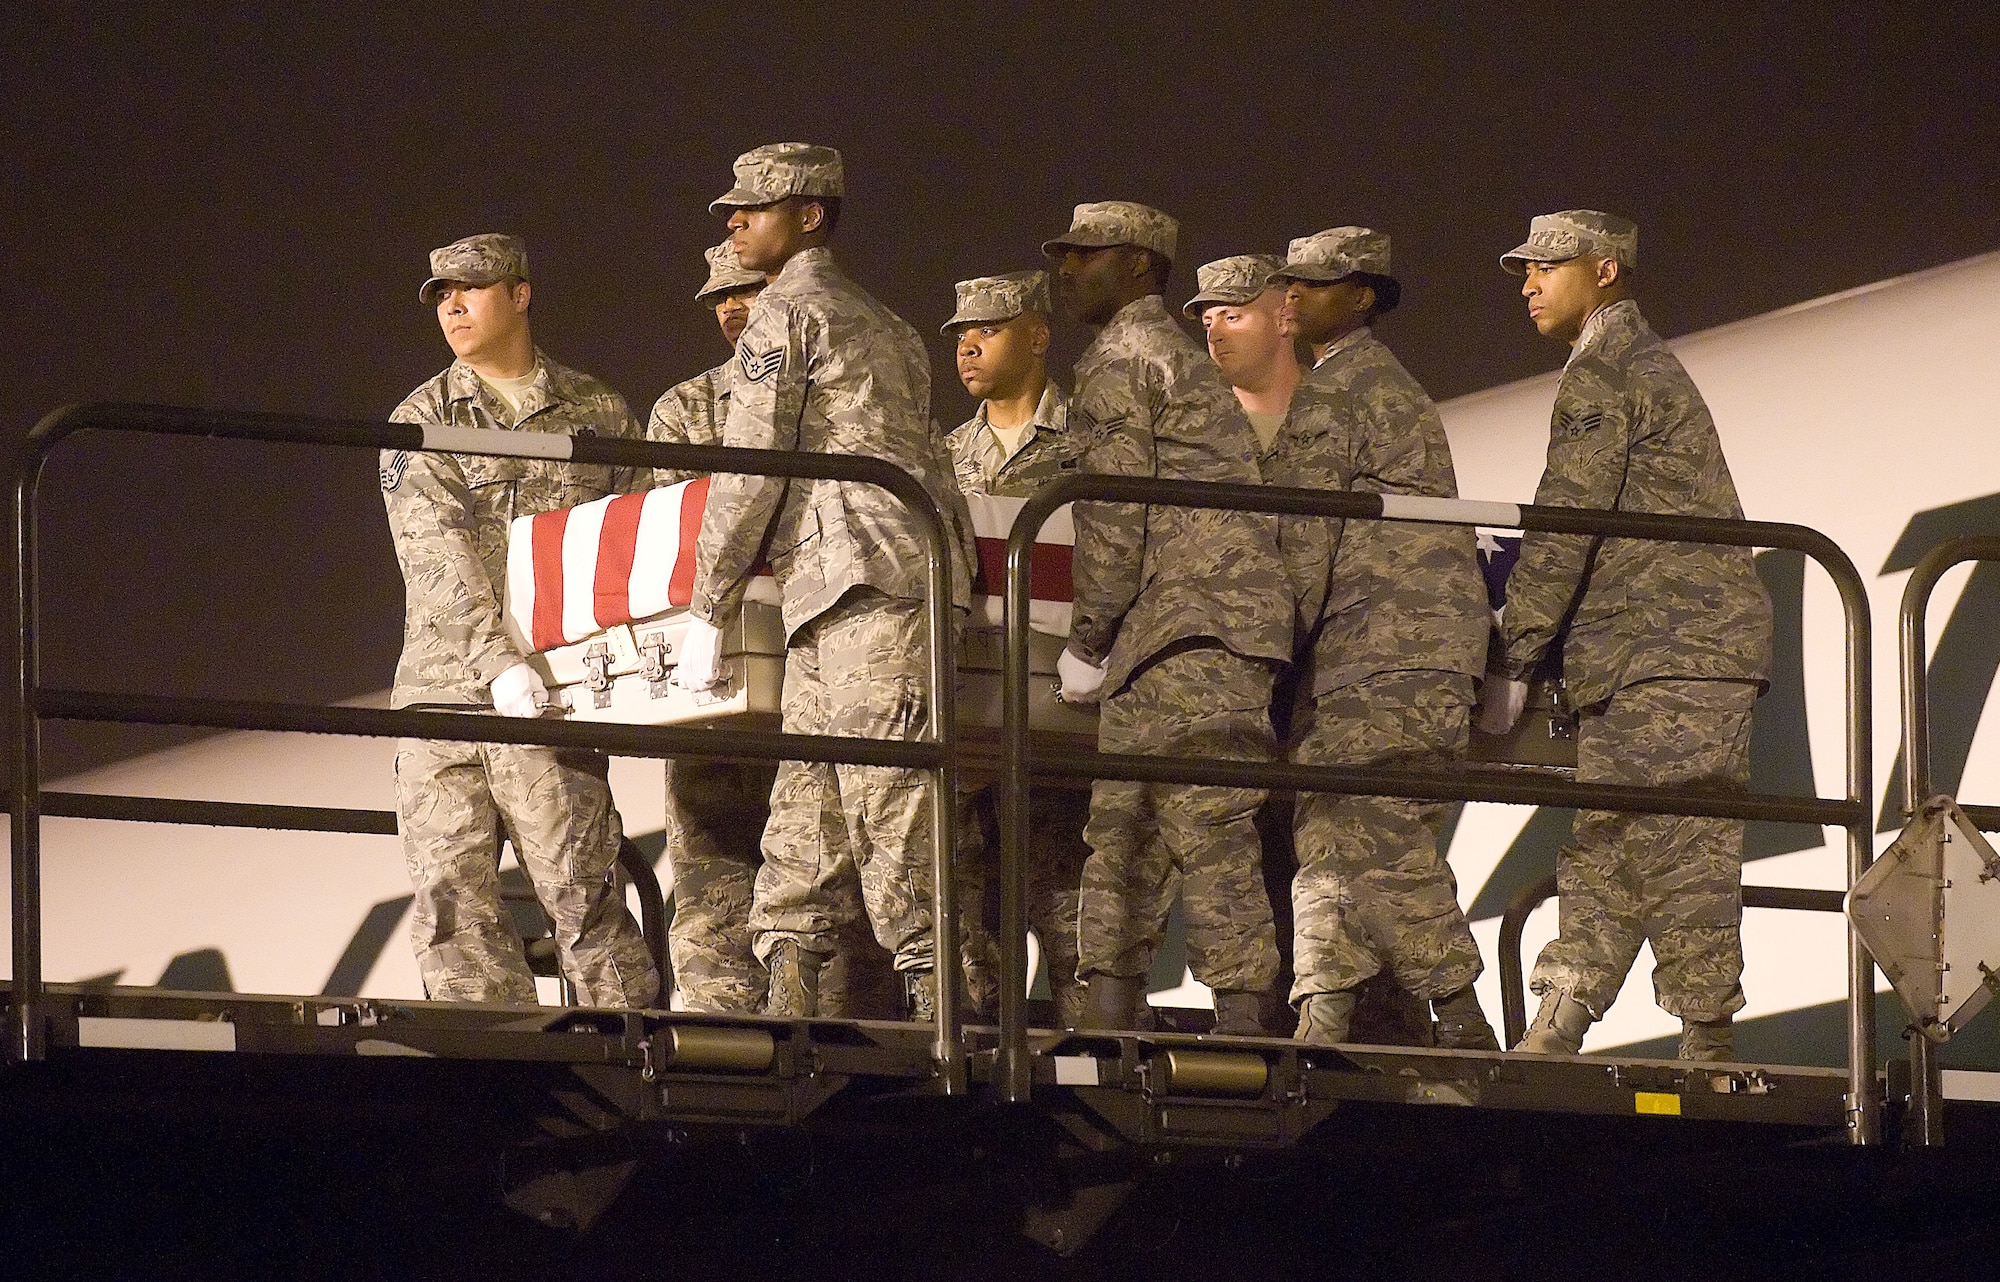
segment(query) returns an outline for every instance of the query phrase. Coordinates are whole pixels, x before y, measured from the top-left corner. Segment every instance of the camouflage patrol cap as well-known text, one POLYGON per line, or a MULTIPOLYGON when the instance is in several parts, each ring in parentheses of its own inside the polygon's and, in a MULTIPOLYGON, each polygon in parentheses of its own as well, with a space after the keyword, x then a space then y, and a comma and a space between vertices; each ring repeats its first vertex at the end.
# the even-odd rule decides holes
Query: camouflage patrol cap
POLYGON ((803 143, 774 143, 760 146, 740 155, 733 164, 734 187, 708 205, 711 213, 727 208, 764 206, 793 195, 839 197, 844 196, 844 164, 840 153, 835 148, 803 143))
POLYGON ((1178 221, 1161 211, 1145 205, 1126 201, 1079 203, 1074 209, 1071 227, 1065 235, 1043 242, 1042 253, 1052 256, 1067 248, 1095 249, 1119 245, 1133 245, 1153 251, 1171 262, 1175 258, 1178 235, 1178 221))
POLYGON ((761 286, 766 283, 766 274, 743 268, 731 241, 726 239, 720 244, 703 251, 709 270, 709 278, 694 298, 699 305, 715 302, 718 296, 753 286, 761 286))
POLYGON ((1183 315, 1198 320, 1205 308, 1218 305, 1239 306, 1253 301, 1269 288, 1273 275, 1283 267, 1283 260, 1271 254, 1250 254, 1227 257, 1201 266, 1197 271, 1198 294, 1182 306, 1183 315))
POLYGON ((1297 280, 1330 284, 1360 272, 1392 279, 1390 237, 1364 227, 1342 225, 1290 241, 1285 262, 1272 274, 1274 280, 1297 280))
POLYGON ((956 309, 951 318, 940 327, 940 333, 949 336, 960 326, 979 323, 1009 320, 1028 311, 1047 313, 1052 310, 1047 274, 1039 269, 970 279, 955 283, 956 309))
POLYGON ((430 276, 420 289, 420 300, 427 305, 434 305, 439 288, 447 282, 456 281, 476 286, 485 286, 510 277, 525 281, 529 278, 526 240, 509 234, 487 233, 466 237, 429 253, 430 276))
POLYGON ((1613 257, 1627 269, 1636 269, 1638 253, 1638 225, 1627 219, 1600 211, 1576 209, 1533 217, 1527 240, 1500 259, 1503 268, 1515 275, 1524 275, 1526 262, 1561 262, 1586 255, 1613 257))

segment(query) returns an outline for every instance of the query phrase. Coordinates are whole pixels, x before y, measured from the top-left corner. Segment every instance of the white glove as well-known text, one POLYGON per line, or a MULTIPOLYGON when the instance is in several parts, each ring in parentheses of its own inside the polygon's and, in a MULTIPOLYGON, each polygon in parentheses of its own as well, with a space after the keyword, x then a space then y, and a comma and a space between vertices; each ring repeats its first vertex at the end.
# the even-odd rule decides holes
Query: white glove
POLYGON ((534 718, 539 716, 550 700, 546 685, 536 670, 525 662, 518 662, 505 670, 491 682, 490 689, 496 710, 505 716, 521 718, 534 718))
POLYGON ((1058 657, 1057 666, 1061 684, 1060 698, 1064 703, 1082 705, 1097 704, 1106 676, 1105 665, 1092 663, 1065 648, 1058 657))
POLYGON ((1496 736, 1505 735, 1512 730, 1524 710, 1527 693, 1527 681, 1504 678, 1496 673, 1488 673, 1484 679, 1483 696, 1478 709, 1477 726, 1484 733, 1496 736))
POLYGON ((719 668, 718 654, 721 634, 712 624, 696 619, 690 619, 683 634, 680 655, 671 681, 675 686, 693 692, 704 692, 720 684, 723 678, 719 668))

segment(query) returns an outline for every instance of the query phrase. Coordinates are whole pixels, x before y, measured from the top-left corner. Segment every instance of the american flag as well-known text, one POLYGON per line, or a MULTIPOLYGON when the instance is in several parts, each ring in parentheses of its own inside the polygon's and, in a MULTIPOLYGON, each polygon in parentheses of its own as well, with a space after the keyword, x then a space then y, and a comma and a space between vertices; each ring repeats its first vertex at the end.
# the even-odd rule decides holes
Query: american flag
MULTIPOLYGON (((580 642, 612 627, 644 620, 691 604, 695 550, 710 482, 703 476, 687 482, 517 519, 511 526, 504 609, 511 637, 526 651, 544 651, 580 642)), ((1067 635, 1072 591, 1071 568, 1074 534, 1068 507, 1062 507, 1044 525, 1031 558, 1031 627, 1040 632, 1067 635)), ((998 627, 1003 619, 1001 594, 1007 533, 1026 500, 971 493, 967 498, 978 546, 972 625, 998 627)))

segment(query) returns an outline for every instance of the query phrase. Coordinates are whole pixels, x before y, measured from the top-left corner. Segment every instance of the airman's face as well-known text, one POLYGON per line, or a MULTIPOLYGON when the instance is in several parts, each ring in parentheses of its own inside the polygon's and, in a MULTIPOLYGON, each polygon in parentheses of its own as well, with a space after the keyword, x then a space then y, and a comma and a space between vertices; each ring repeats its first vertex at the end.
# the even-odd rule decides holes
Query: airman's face
POLYGON ((715 316, 724 336, 732 347, 739 341, 747 323, 752 304, 765 287, 763 283, 740 288, 724 294, 715 305, 715 316))
POLYGON ((435 311, 445 338, 457 357, 474 362, 487 353, 503 351, 527 324, 530 287, 526 281, 505 279, 483 286, 460 281, 445 281, 437 288, 435 311))
POLYGON ((1123 304, 1126 288, 1125 280, 1133 271, 1133 247, 1121 245, 1098 248, 1063 247, 1053 261, 1059 285, 1060 304, 1066 314, 1086 325, 1100 326, 1108 322, 1123 304))
POLYGON ((1583 324, 1602 301, 1606 259, 1579 257, 1556 263, 1525 262, 1521 293, 1526 298, 1529 317, 1542 335, 1573 343, 1581 332, 1583 324))
POLYGON ((965 324, 956 331, 955 358, 957 371, 968 392, 981 399, 1010 394, 1034 373, 1049 345, 1049 328, 1041 316, 1030 311, 1007 320, 965 324))
POLYGON ((1292 340, 1282 330, 1279 317, 1286 298, 1284 286, 1265 289, 1257 298, 1240 305, 1216 305, 1205 308, 1201 319, 1211 357, 1231 385, 1243 386, 1246 378, 1270 367, 1292 340))
POLYGON ((770 273, 779 271, 789 259, 803 247, 806 235, 818 228, 824 216, 824 210, 814 202, 787 197, 771 204, 733 209, 727 221, 731 234, 730 241, 742 265, 749 270, 770 273))
POLYGON ((1286 284, 1284 302, 1279 319, 1287 334, 1311 344, 1329 343, 1363 323, 1374 302, 1374 290, 1351 276, 1334 282, 1322 282, 1293 279, 1286 284))

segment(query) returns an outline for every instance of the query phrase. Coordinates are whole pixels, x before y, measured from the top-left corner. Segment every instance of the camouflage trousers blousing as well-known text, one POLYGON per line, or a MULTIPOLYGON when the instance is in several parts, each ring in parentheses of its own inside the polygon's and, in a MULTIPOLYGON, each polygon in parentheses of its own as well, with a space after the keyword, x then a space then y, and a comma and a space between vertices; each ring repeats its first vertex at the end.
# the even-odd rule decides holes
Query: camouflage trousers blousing
POLYGON ((399 830, 415 894, 411 933, 426 993, 436 1000, 536 1003, 536 993, 522 945, 499 897, 498 864, 503 834, 512 845, 550 922, 563 971, 586 1006, 647 1008, 657 1001, 659 978, 638 925, 624 903, 613 871, 622 832, 607 780, 608 759, 596 752, 535 746, 406 739, 399 741, 395 767, 399 830))
MULTIPOLYGON (((1257 789, 1099 781, 1093 787, 1079 909, 1078 973, 1144 976, 1157 953, 1174 895, 1183 898, 1189 967, 1204 984, 1222 991, 1267 992, 1280 968, 1271 907, 1261 870, 1261 845, 1254 818, 1267 793, 1257 789)), ((1274 669, 1216 646, 1178 650, 1152 662, 1102 704, 1098 742, 1105 752, 1253 761, 1270 761, 1278 752, 1269 714, 1274 669)))
MULTIPOLYGON (((1302 792, 1295 811, 1295 845, 1300 866, 1293 887, 1295 922, 1294 1005, 1312 994, 1352 989, 1387 967, 1399 987, 1425 1001, 1454 993, 1475 979, 1483 969, 1479 952, 1457 897, 1456 880, 1437 843, 1452 810, 1448 803, 1302 792)), ((1462 754, 1468 741, 1472 678, 1442 671, 1388 672, 1319 696, 1292 757, 1301 764, 1424 768, 1441 765, 1462 754)))
MULTIPOLYGON (((1078 903, 1082 872, 1089 850, 1083 837, 1090 806, 1090 793, 1078 788, 1036 786, 1030 789, 1027 919, 1040 947, 1058 1023, 1070 1023, 1081 1010, 1082 989, 1077 977, 1078 903)), ((964 924, 966 987, 976 1010, 996 1010, 999 990, 999 940, 982 913, 989 882, 1000 874, 1000 847, 997 790, 986 786, 966 795, 961 801, 959 845, 955 856, 964 924)))
MULTIPOLYGON (((1643 941, 1653 948, 1655 997, 1664 1011, 1687 1020, 1714 1021, 1743 1007, 1740 888, 1744 824, 1724 819, 1586 811, 1576 817, 1570 842, 1558 853, 1559 936, 1541 951, 1529 985, 1537 994, 1563 987, 1600 1019, 1615 999, 1643 941)), ((1653 786, 1698 785, 1737 790, 1748 783, 1750 718, 1758 687, 1750 682, 1708 679, 1658 679, 1630 685, 1578 719, 1578 781, 1653 786)))
MULTIPOLYGON (((931 801, 926 772, 907 768, 785 761, 779 765, 751 916, 758 957, 767 960, 777 942, 790 938, 812 953, 830 954, 856 909, 839 887, 856 879, 874 936, 902 971, 931 969, 933 959, 931 801)), ((906 740, 917 738, 928 716, 928 644, 925 602, 855 588, 795 633, 787 650, 782 723, 786 732, 906 740)))
POLYGON ((686 1009, 704 1013, 755 1013, 763 1009, 769 978, 753 951, 749 920, 754 882, 761 859, 757 848, 764 828, 776 763, 689 759, 665 762, 667 856, 672 870, 673 918, 668 935, 674 982, 686 1009))
MULTIPOLYGON (((686 1010, 705 1013, 759 1013, 765 1006, 770 976, 755 954, 750 918, 755 880, 763 861, 760 846, 777 769, 775 762, 716 759, 667 760, 665 773, 667 855, 672 872, 673 919, 668 935, 674 982, 686 1010)), ((855 923, 842 933, 837 952, 821 973, 819 1011, 828 1017, 895 1018, 887 958, 866 929, 858 882, 846 881, 829 889, 844 897, 855 923)))

